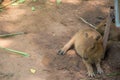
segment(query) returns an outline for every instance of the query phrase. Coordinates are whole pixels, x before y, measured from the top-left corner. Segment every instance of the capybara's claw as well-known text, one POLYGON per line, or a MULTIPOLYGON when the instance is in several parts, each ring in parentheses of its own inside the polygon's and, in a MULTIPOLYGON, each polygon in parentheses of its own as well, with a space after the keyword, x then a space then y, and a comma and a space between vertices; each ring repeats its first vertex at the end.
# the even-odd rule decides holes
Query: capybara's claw
POLYGON ((57 54, 60 55, 64 55, 66 53, 64 52, 65 51, 59 50, 57 54))

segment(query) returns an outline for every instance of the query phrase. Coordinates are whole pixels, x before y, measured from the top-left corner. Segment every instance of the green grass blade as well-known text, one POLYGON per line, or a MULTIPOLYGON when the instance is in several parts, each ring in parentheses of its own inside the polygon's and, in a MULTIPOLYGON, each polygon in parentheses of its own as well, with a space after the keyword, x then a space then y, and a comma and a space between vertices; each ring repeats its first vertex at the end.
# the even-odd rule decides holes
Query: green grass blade
POLYGON ((0 35, 0 38, 4 38, 14 36, 18 35, 25 34, 24 32, 19 32, 17 33, 13 33, 0 35))
POLYGON ((19 51, 7 48, 4 48, 0 46, 0 48, 8 51, 13 52, 17 54, 19 54, 25 57, 29 57, 29 54, 28 54, 24 52, 19 51))
POLYGON ((120 75, 120 72, 112 72, 114 73, 110 73, 106 75, 111 77, 113 76, 117 76, 120 75))

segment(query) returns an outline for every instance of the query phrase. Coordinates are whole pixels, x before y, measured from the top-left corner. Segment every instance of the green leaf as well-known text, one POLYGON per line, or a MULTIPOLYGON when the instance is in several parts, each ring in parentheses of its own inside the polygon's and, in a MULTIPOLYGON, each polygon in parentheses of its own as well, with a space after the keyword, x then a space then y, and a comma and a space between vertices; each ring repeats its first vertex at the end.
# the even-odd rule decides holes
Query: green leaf
POLYGON ((34 11, 35 11, 35 7, 32 7, 31 10, 34 11))
POLYGON ((19 0, 18 3, 24 3, 26 1, 24 0, 19 0))
POLYGON ((60 0, 56 0, 56 2, 58 5, 61 4, 62 1, 60 0))

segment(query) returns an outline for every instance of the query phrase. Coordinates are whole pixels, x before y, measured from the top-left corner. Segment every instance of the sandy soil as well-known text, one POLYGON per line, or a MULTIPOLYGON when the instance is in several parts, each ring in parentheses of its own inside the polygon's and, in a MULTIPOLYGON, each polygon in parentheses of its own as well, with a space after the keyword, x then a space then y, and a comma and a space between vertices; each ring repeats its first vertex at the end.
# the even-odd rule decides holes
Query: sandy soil
MULTIPOLYGON (((31 0, 26 0, 26 2, 18 5, 16 6, 11 6, 13 5, 8 6, 1 12, 0 13, 0 34, 19 32, 25 32, 28 34, 19 35, 12 37, 4 38, 0 38, 0 46, 1 46, 21 51, 26 52, 30 54, 30 57, 24 57, 18 54, 13 53, 0 49, 0 80, 120 80, 120 76, 118 75, 111 76, 107 76, 107 74, 115 72, 116 73, 120 72, 120 57, 119 59, 120 53, 119 55, 120 49, 120 44, 117 40, 117 42, 111 42, 107 50, 106 56, 104 60, 102 62, 102 66, 104 70, 105 73, 101 75, 96 75, 96 77, 94 78, 87 77, 86 73, 86 69, 80 58, 76 53, 74 49, 69 50, 66 55, 62 56, 56 54, 57 52, 78 30, 88 26, 80 20, 80 17, 82 17, 88 21, 90 23, 94 25, 96 25, 102 20, 99 17, 105 18, 107 14, 108 8, 108 0, 100 0, 102 1, 96 0, 91 1, 87 0, 84 1, 80 0, 63 0, 63 3, 59 5, 55 5, 54 0, 49 1, 45 0, 36 0, 38 1, 34 2, 31 0), (30 69, 35 69, 36 71, 35 73, 31 73, 30 69), (35 7, 35 11, 30 10, 33 6, 35 7)), ((8 2, 9 2, 9 0, 5 0, 4 4, 8 2)), ((112 6, 112 1, 111 4, 112 6)))

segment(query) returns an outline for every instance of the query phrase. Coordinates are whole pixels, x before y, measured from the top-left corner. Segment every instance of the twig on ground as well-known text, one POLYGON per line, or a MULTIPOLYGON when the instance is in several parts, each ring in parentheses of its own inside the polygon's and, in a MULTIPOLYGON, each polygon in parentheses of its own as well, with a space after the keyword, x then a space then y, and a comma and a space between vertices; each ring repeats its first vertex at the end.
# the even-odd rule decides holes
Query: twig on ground
POLYGON ((84 19, 81 17, 80 18, 82 21, 90 26, 95 29, 96 27, 88 22, 84 19))

